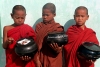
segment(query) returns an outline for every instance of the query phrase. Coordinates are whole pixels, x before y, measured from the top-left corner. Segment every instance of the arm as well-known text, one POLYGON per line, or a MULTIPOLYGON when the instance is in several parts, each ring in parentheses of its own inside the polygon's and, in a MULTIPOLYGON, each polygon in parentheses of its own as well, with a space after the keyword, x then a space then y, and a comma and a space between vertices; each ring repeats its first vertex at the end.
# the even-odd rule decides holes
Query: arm
POLYGON ((35 54, 34 58, 34 62, 35 60, 36 67, 42 67, 42 65, 39 59, 39 51, 35 54))
POLYGON ((3 29, 3 48, 6 49, 8 45, 7 40, 7 28, 6 25, 3 29))
POLYGON ((13 38, 9 37, 8 39, 7 34, 8 29, 9 31, 9 27, 5 26, 3 29, 3 48, 6 49, 7 49, 8 45, 12 43, 13 42, 13 38))

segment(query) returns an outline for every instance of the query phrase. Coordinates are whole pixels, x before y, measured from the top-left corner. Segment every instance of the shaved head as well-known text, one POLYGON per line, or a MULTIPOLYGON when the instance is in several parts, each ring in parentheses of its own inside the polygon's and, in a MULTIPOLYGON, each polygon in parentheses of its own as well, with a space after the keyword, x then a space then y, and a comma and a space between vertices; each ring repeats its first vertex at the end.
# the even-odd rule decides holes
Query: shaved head
POLYGON ((15 12, 15 11, 20 10, 25 11, 26 14, 26 10, 24 6, 20 5, 15 5, 12 10, 12 14, 16 13, 15 12))
POLYGON ((88 15, 88 9, 84 6, 80 6, 76 8, 74 14, 75 15, 78 9, 79 10, 85 10, 87 15, 88 15))
POLYGON ((56 8, 54 4, 52 3, 47 3, 43 6, 42 10, 47 9, 51 11, 52 13, 56 13, 56 8))

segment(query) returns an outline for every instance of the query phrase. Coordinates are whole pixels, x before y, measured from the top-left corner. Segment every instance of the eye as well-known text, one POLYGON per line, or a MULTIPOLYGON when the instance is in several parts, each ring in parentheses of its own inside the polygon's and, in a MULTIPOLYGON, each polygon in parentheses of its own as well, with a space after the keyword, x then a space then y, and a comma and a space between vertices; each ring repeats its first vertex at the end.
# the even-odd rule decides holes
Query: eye
POLYGON ((80 17, 80 15, 75 15, 75 17, 80 17))
POLYGON ((25 19, 25 17, 21 17, 21 19, 25 19))
POLYGON ((14 17, 17 19, 19 19, 19 17, 14 17))
POLYGON ((50 16, 47 14, 42 14, 42 16, 50 16))
POLYGON ((83 14, 81 17, 85 17, 83 14))

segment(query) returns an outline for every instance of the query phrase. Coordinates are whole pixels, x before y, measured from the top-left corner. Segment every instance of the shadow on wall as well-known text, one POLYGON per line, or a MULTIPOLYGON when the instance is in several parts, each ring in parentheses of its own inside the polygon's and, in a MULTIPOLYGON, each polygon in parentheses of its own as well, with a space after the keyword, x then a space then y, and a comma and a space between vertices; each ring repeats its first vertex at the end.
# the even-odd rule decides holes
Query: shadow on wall
POLYGON ((67 21, 64 26, 64 30, 66 31, 71 25, 75 25, 75 23, 74 19, 71 19, 67 21))
POLYGON ((42 18, 40 18, 34 23, 33 27, 34 31, 36 26, 39 22, 42 22, 42 18))

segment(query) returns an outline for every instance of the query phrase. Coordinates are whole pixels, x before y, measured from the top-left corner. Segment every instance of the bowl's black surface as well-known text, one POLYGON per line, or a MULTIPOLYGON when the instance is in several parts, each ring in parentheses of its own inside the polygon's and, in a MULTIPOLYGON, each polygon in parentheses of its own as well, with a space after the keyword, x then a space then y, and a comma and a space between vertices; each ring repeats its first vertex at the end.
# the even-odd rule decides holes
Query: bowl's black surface
MULTIPOLYGON (((32 38, 25 38, 30 40, 31 41, 27 44, 26 45, 22 45, 18 43, 16 43, 15 50, 16 54, 20 56, 32 56, 37 52, 38 48, 36 44, 32 38)), ((24 38, 21 39, 17 41, 19 41, 23 39, 26 39, 24 38)))
POLYGON ((98 46, 98 45, 91 42, 84 42, 79 48, 78 50, 79 54, 89 60, 95 60, 99 58, 100 58, 100 46, 98 46))
POLYGON ((65 32, 51 32, 53 33, 49 33, 47 36, 47 42, 50 43, 54 43, 52 42, 57 43, 58 43, 58 46, 65 45, 67 43, 68 39, 68 37, 65 32))

